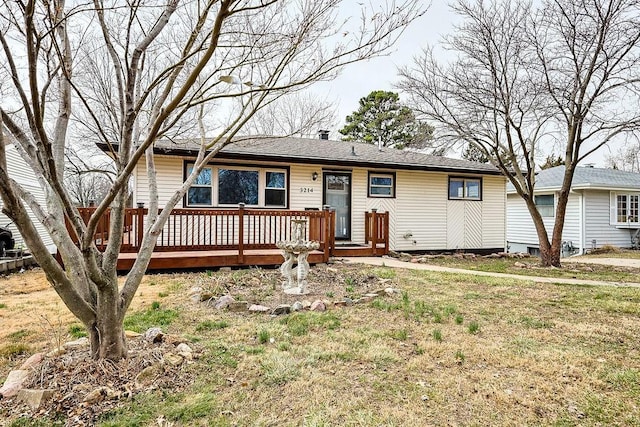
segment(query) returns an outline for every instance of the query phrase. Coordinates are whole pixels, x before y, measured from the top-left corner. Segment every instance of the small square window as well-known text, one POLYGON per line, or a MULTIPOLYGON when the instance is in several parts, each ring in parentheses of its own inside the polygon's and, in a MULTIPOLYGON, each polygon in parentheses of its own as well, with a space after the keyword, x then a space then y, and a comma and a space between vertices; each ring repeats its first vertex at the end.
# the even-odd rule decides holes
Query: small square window
POLYGON ((372 172, 369 176, 369 197, 386 197, 390 198, 395 197, 395 186, 394 184, 395 178, 394 174, 372 174, 372 172))
POLYGON ((534 200, 535 204, 539 212, 542 217, 554 217, 554 195, 552 194, 550 195, 535 195, 534 200))

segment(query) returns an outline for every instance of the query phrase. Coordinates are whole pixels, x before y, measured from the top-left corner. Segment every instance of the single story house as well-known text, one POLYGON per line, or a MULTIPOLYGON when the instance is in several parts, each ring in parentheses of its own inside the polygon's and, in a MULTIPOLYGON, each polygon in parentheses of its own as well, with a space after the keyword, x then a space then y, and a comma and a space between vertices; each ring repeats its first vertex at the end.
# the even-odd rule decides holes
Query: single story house
MULTIPOLYGON (((27 191, 33 195, 40 205, 46 208, 46 198, 43 190, 34 178, 34 173, 20 155, 13 143, 9 142, 5 142, 5 147, 7 159, 8 174, 27 191)), ((24 241, 11 219, 2 213, 3 202, 0 197, 0 226, 6 226, 12 233, 15 240, 15 248, 26 248, 24 241)), ((34 214, 27 208, 31 218, 43 241, 52 253, 56 251, 55 246, 49 234, 34 214)))
MULTIPOLYGON (((493 165, 380 147, 370 144, 329 140, 326 131, 318 138, 296 138, 262 137, 241 139, 225 147, 201 173, 177 208, 206 209, 237 209, 239 203, 244 203, 247 209, 278 211, 298 211, 321 210, 328 204, 335 213, 335 239, 337 245, 362 245, 367 243, 366 212, 388 213, 388 248, 398 251, 502 251, 505 247, 505 232, 506 180, 493 165)), ((160 206, 167 201, 189 172, 199 146, 197 142, 161 140, 155 143, 158 190, 160 206)), ((144 158, 134 171, 133 206, 148 205, 148 182, 144 158)))
MULTIPOLYGON (((568 201, 563 232, 563 256, 586 253, 588 250, 608 245, 626 248, 637 245, 638 230, 640 230, 640 214, 639 210, 640 190, 640 174, 617 170, 587 166, 576 168, 568 201)), ((519 197, 512 186, 507 185, 507 247, 510 252, 528 252, 536 255, 539 251, 538 238, 532 220, 523 200, 519 197)), ((557 203, 557 193, 561 187, 565 171, 564 166, 557 166, 539 172, 536 176, 535 202, 542 216, 548 233, 552 233, 557 203)))

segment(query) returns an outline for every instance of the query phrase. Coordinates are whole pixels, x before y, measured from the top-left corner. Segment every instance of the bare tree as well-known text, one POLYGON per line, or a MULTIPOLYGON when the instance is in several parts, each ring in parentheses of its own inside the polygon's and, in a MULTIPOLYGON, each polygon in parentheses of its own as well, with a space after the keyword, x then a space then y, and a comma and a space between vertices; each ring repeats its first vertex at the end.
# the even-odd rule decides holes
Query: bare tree
POLYGON ((625 141, 625 143, 622 147, 618 148, 616 152, 610 155, 606 156, 605 161, 607 167, 631 172, 640 173, 640 142, 637 138, 631 141, 625 141))
POLYGON ((22 2, 4 2, 0 9, 0 42, 4 56, 1 63, 5 92, 0 109, 0 127, 13 137, 21 154, 46 192, 47 204, 43 207, 7 173, 4 132, 0 132, 0 193, 6 214, 11 217, 58 295, 88 330, 93 358, 121 359, 127 355, 122 321, 150 260, 156 240, 171 211, 207 163, 234 137, 263 105, 296 88, 332 78, 345 65, 386 53, 406 26, 423 13, 419 0, 405 0, 362 7, 362 17, 342 22, 335 20, 340 0, 295 1, 279 0, 197 0, 182 3, 178 0, 125 2, 98 0, 65 4, 64 0, 45 2, 29 0, 22 2), (105 198, 85 225, 63 180, 65 148, 68 144, 70 121, 76 117, 93 139, 107 146, 115 163, 116 174, 105 198), (204 137, 191 174, 172 196, 169 202, 159 211, 153 152, 154 141, 185 131, 188 117, 196 117, 203 136, 207 123, 199 106, 214 105, 219 113, 230 114, 224 102, 232 100, 240 105, 227 125, 210 138, 204 137), (121 288, 118 284, 115 270, 122 239, 110 238, 103 254, 93 241, 99 218, 110 208, 110 236, 122 236, 129 178, 139 161, 145 161, 148 170, 150 201, 142 247, 121 288), (63 262, 64 268, 50 255, 25 211, 28 205, 51 234, 63 262), (65 217, 79 241, 77 245, 65 226, 65 217))
POLYGON ((414 109, 438 124, 444 138, 474 144, 504 173, 524 200, 534 222, 539 239, 543 265, 560 265, 561 240, 567 202, 575 169, 580 161, 614 139, 638 131, 640 123, 638 92, 640 88, 640 3, 636 0, 582 0, 578 1, 546 0, 537 8, 524 1, 459 1, 452 7, 464 19, 453 35, 446 38, 445 47, 457 58, 444 65, 435 59, 433 51, 427 50, 409 67, 402 69, 400 88, 411 96, 414 109), (558 193, 554 228, 549 236, 534 201, 536 158, 542 149, 557 145, 562 147, 566 167, 562 187, 558 193))
POLYGON ((250 135, 289 136, 308 137, 316 136, 318 129, 329 129, 335 125, 336 107, 330 102, 308 93, 295 93, 290 95, 284 96, 267 105, 254 115, 242 131, 243 134, 250 135))

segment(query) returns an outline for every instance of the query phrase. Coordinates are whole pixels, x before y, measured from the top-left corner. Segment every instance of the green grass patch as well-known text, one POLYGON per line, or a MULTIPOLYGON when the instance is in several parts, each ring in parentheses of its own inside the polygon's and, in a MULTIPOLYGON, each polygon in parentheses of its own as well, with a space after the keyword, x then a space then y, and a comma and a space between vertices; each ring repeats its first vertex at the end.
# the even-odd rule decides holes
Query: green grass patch
POLYGON ((77 324, 71 324, 73 325, 69 325, 68 330, 69 335, 74 338, 77 339, 84 337, 87 337, 87 332, 83 325, 77 324))
POLYGON ((0 303, 0 309, 4 309, 7 308, 7 305, 3 303, 0 303))
POLYGON ((22 329, 17 331, 16 331, 8 335, 8 339, 13 342, 21 341, 23 339, 33 334, 33 331, 22 329))
POLYGON ((178 311, 173 309, 164 309, 160 308, 159 304, 152 304, 152 308, 142 311, 132 313, 124 318, 124 323, 125 329, 140 333, 145 331, 152 327, 168 326, 179 316, 178 311))
POLYGON ((26 344, 22 343, 11 343, 0 346, 0 358, 3 358, 11 360, 19 356, 26 354, 30 352, 30 346, 26 344))
POLYGON ((229 327, 229 323, 224 320, 215 321, 211 320, 207 320, 199 323, 196 327, 196 332, 200 332, 207 331, 223 329, 229 327))
POLYGON ((268 385, 282 385, 296 378, 300 372, 297 360, 285 353, 278 352, 280 353, 273 353, 264 358, 261 363, 261 367, 263 375, 263 381, 268 385))
POLYGON ((310 312, 297 312, 281 319, 280 323, 286 326, 287 332, 294 336, 300 336, 307 335, 312 330, 334 330, 340 327, 341 321, 335 314, 327 312, 322 313, 310 312))

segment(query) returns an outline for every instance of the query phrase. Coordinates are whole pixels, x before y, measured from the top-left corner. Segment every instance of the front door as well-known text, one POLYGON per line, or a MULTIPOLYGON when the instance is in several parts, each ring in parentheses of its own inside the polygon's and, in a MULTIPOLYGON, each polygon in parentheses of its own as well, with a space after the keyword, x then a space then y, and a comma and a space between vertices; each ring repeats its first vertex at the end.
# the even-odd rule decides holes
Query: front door
POLYGON ((351 172, 324 172, 323 177, 324 183, 323 204, 328 205, 336 211, 336 222, 335 235, 336 239, 346 240, 350 240, 351 236, 351 172))

